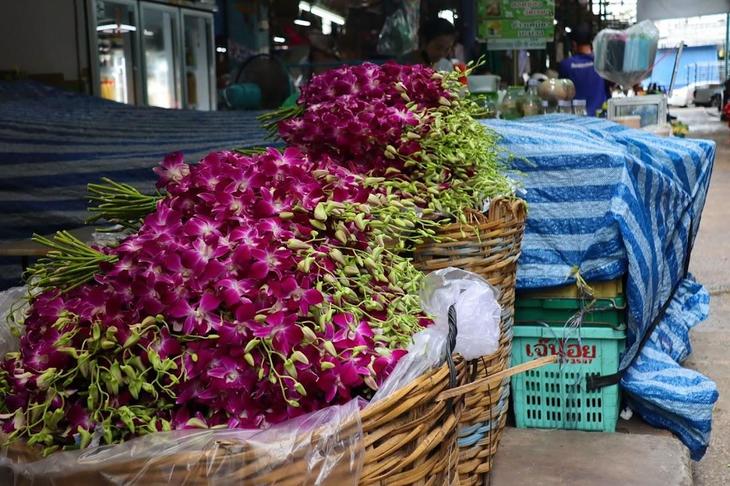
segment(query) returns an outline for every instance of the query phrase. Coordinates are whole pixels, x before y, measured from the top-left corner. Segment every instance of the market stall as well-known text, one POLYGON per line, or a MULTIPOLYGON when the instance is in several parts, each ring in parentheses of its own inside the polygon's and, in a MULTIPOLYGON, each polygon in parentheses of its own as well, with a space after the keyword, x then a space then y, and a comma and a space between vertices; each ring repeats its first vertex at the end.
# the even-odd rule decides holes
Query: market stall
MULTIPOLYGON (((139 431, 165 431, 170 428, 265 427, 362 395, 375 403, 356 412, 365 429, 350 428, 358 419, 348 415, 335 429, 356 442, 365 433, 366 457, 335 471, 335 479, 363 467, 363 482, 383 480, 385 472, 401 479, 437 476, 447 482, 457 473, 472 482, 487 473, 505 421, 509 376, 526 368, 509 368, 515 290, 627 278, 628 321, 625 352, 614 370, 600 369, 602 377, 580 376, 580 387, 624 386, 633 405, 646 419, 676 431, 698 458, 707 444, 712 406, 717 396, 709 379, 678 369, 689 343, 676 324, 690 325, 704 318, 707 293, 685 273, 712 169, 714 145, 702 141, 662 139, 600 120, 563 115, 487 123, 495 132, 486 131, 470 116, 474 101, 454 95, 462 89, 454 74, 447 90, 430 70, 392 65, 351 67, 315 79, 298 104, 268 119, 290 147, 284 153, 271 149, 215 152, 189 167, 180 155, 167 156, 156 172, 164 195, 142 194, 131 186, 110 183, 90 187, 100 215, 133 231, 123 244, 108 250, 90 249, 68 235, 59 236, 49 260, 31 268, 31 285, 50 294, 35 295, 30 322, 43 339, 52 327, 63 331, 65 356, 26 336, 22 353, 9 356, 5 371, 22 370, 4 382, 18 408, 5 412, 4 431, 45 446, 45 463, 23 465, 26 452, 15 449, 13 472, 30 477, 59 469, 54 451, 131 439, 139 431), (469 380, 461 362, 420 370, 404 389, 413 394, 413 409, 400 409, 397 391, 381 407, 372 395, 404 356, 421 356, 408 346, 415 331, 426 326, 421 310, 435 316, 436 327, 451 329, 454 318, 442 305, 432 312, 417 301, 421 271, 460 266, 476 272, 497 290, 490 298, 499 304, 489 349, 473 356, 469 380), (91 354, 108 360, 78 407, 77 430, 59 428, 66 402, 42 395, 49 383, 64 394, 63 382, 89 384, 81 357, 91 354), (223 381, 222 389, 253 387, 270 408, 243 399, 234 413, 219 404, 209 383, 223 381), (136 401, 141 392, 165 397, 162 420, 136 401), (227 352, 224 364, 207 341, 224 338, 244 353, 227 352), (128 386, 134 389, 130 406, 98 405, 128 386), (514 195, 527 199, 529 210, 519 267, 515 270, 524 221, 524 207, 514 195), (154 348, 138 365, 125 349, 154 348), (64 375, 46 361, 51 358, 62 369, 69 356, 79 364, 64 375), (173 353, 166 346, 195 350, 178 364, 173 353), (235 318, 249 324, 233 331, 221 321, 235 318), (189 377, 172 372, 183 365, 192 380, 179 390, 176 385, 189 377), (30 398, 21 386, 28 377, 36 381, 30 398), (210 408, 210 414, 186 407, 186 401, 210 408), (518 171, 508 180, 503 164, 508 161, 518 171), (88 317, 93 324, 83 332, 73 327, 88 317), (159 377, 150 383, 141 378, 152 369, 159 377), (103 331, 91 318, 111 319, 103 331), (56 288, 69 293, 68 300, 51 294, 56 288), (88 331, 92 336, 78 343, 75 335, 88 331), (78 322, 59 311, 86 316, 78 322), (244 362, 260 374, 241 371, 244 362), (398 465, 387 459, 397 449, 398 465), (415 267, 404 256, 413 251, 415 267), (125 329, 129 318, 140 326, 125 329), (217 191, 222 180, 230 190, 217 191)), ((114 458, 124 457, 139 466, 139 459, 112 447, 109 460, 67 473, 92 474, 120 467, 114 458)), ((213 439, 208 433, 191 454, 198 465, 213 439)), ((225 455, 214 474, 236 474, 239 462, 226 463, 225 455)), ((185 450, 176 451, 166 460, 185 465, 185 450)), ((144 473, 163 474, 171 464, 159 463, 144 473)), ((302 456, 285 454, 282 464, 300 463, 302 456)), ((88 182, 88 168, 67 178, 88 182)), ((423 353, 449 361, 451 352, 423 353)), ((563 372, 571 364, 542 362, 563 372)), ((68 456, 86 466, 86 453, 68 456)), ((246 440, 235 442, 246 461, 246 440)), ((198 481, 211 479, 196 467, 198 481)), ((559 347, 553 359, 565 358, 559 347)))

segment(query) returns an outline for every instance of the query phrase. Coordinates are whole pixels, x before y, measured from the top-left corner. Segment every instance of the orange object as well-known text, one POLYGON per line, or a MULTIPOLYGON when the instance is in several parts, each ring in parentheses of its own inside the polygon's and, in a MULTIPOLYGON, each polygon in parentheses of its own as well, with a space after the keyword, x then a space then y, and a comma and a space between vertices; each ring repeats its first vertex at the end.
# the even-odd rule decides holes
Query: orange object
MULTIPOLYGON (((454 69, 462 73, 466 73, 467 69, 467 66, 463 63, 459 63, 455 64, 454 69)), ((459 80, 463 85, 467 85, 467 78, 466 74, 463 74, 459 79, 459 80)))

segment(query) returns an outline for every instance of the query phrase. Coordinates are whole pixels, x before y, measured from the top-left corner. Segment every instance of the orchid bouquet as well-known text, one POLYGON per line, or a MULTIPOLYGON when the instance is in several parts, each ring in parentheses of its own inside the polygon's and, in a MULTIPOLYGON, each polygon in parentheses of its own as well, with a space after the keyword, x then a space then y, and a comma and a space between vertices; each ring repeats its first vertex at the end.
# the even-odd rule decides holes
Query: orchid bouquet
POLYGON ((425 67, 367 64, 330 71, 311 80, 295 108, 266 117, 270 127, 288 143, 289 149, 213 152, 195 165, 187 165, 180 154, 169 155, 157 169, 159 194, 146 196, 130 186, 109 181, 89 186, 93 220, 104 219, 131 231, 116 247, 90 247, 62 232, 52 240, 36 238, 53 250, 28 271, 31 305, 21 329, 20 349, 0 361, 0 425, 9 440, 22 438, 48 452, 123 441, 139 434, 179 428, 222 427, 260 428, 360 396, 367 397, 386 379, 416 332, 432 323, 421 311, 418 294, 421 275, 402 254, 435 234, 442 219, 464 220, 467 208, 480 209, 487 198, 511 194, 512 186, 495 152, 496 137, 472 118, 470 102, 460 96, 457 75, 440 75, 425 67))
POLYGON ((507 169, 498 151, 496 134, 478 122, 473 115, 481 109, 472 99, 462 96, 464 87, 460 80, 464 73, 438 73, 422 65, 408 66, 387 63, 381 66, 367 63, 359 66, 347 66, 318 75, 303 89, 297 107, 264 116, 269 128, 289 144, 311 153, 326 154, 354 171, 376 177, 385 177, 381 188, 403 199, 415 202, 419 210, 455 221, 467 222, 465 213, 471 210, 481 211, 485 201, 495 197, 513 197, 515 183, 506 176, 507 169))
MULTIPOLYGON (((191 427, 263 427, 374 391, 392 369, 415 332, 431 322, 421 313, 417 296, 420 274, 407 260, 388 249, 375 217, 381 199, 373 195, 363 176, 351 172, 325 157, 315 160, 294 148, 280 152, 272 149, 250 157, 231 152, 212 153, 195 166, 185 165, 180 154, 169 155, 157 171, 166 196, 158 200, 154 211, 145 217, 139 230, 113 248, 89 248, 92 262, 75 260, 76 254, 58 250, 48 258, 55 263, 70 257, 65 265, 41 264, 30 273, 40 294, 35 296, 24 324, 20 350, 5 357, 0 375, 3 432, 45 446, 45 451, 121 441, 140 433, 191 427), (69 271, 78 279, 92 266, 93 280, 64 287, 58 284, 69 271)), ((83 244, 61 238, 64 245, 80 249, 83 244)))

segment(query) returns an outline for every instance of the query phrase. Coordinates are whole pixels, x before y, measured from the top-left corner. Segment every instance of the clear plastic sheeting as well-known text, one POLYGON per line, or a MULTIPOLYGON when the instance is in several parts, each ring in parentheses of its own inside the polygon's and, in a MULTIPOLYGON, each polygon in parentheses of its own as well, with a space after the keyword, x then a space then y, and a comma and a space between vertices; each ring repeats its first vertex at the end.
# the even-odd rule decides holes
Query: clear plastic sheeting
POLYGON ((146 435, 118 445, 55 453, 40 459, 34 451, 15 444, 0 457, 0 485, 84 485, 91 484, 141 486, 164 484, 185 485, 296 486, 338 486, 357 485, 364 459, 363 434, 359 416, 360 400, 353 400, 344 405, 329 407, 263 430, 183 430, 146 435))
POLYGON ((377 52, 382 55, 399 56, 418 49, 418 28, 419 22, 420 2, 413 0, 402 0, 402 5, 394 13, 387 17, 380 33, 377 45, 377 52))
MULTIPOLYGON (((332 406, 288 421, 264 430, 221 429, 183 430, 156 433, 139 437, 119 445, 94 447, 76 451, 56 452, 42 459, 39 449, 26 447, 19 440, 6 447, 4 435, 0 434, 0 443, 3 447, 0 457, 0 485, 62 486, 99 484, 108 485, 143 486, 161 484, 189 485, 312 486, 344 486, 357 484, 364 461, 363 432, 359 412, 364 403, 360 398, 339 406, 332 406)), ((18 350, 18 341, 11 331, 11 322, 21 322, 27 305, 22 303, 28 292, 25 286, 0 292, 0 355, 18 350)))
POLYGON ((0 357, 9 352, 17 350, 19 343, 17 336, 12 333, 12 323, 18 323, 22 322, 24 314, 28 307, 28 302, 23 298, 27 297, 28 291, 26 287, 14 287, 0 292, 0 357))
POLYGON ((651 21, 645 20, 623 31, 605 29, 599 32, 593 42, 593 46, 595 58, 595 68, 599 75, 608 80, 618 84, 626 89, 633 87, 647 77, 652 70, 656 54, 659 37, 659 31, 651 21))
POLYGON ((380 387, 371 400, 371 404, 385 399, 427 371, 444 363, 446 346, 448 335, 448 329, 442 329, 433 327, 424 330, 414 335, 412 344, 408 347, 408 354, 400 359, 393 370, 380 387))
POLYGON ((423 310, 434 317, 434 328, 446 335, 448 331, 448 310, 451 305, 455 306, 458 328, 455 351, 467 360, 474 359, 495 353, 499 346, 501 309, 499 304, 497 291, 485 280, 477 274, 451 267, 429 273, 425 278, 420 293, 423 310))

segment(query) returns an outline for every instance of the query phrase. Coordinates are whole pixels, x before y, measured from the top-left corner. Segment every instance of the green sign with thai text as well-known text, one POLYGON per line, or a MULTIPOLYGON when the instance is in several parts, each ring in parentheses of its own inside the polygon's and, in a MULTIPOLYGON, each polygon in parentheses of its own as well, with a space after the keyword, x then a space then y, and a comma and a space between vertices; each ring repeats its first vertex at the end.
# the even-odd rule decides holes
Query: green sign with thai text
POLYGON ((492 50, 521 49, 538 49, 545 48, 545 43, 553 40, 555 7, 554 0, 478 0, 478 34, 480 38, 487 41, 487 49, 492 50))

